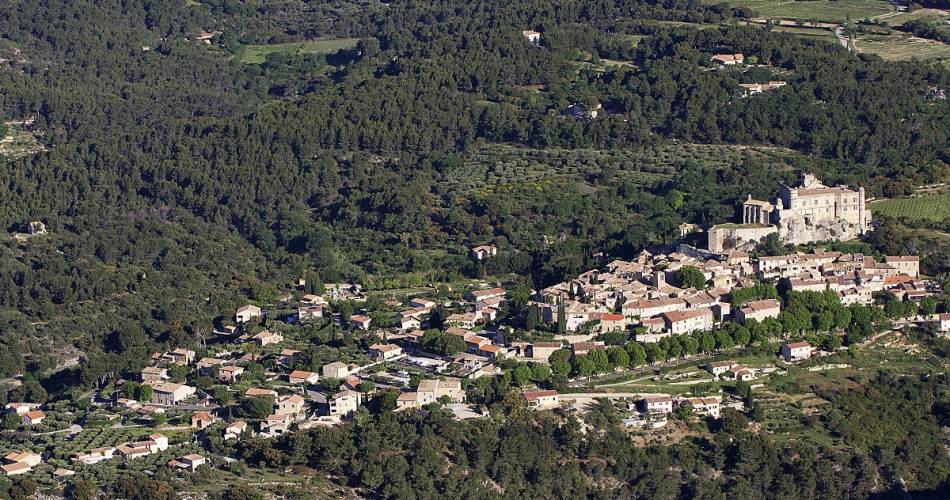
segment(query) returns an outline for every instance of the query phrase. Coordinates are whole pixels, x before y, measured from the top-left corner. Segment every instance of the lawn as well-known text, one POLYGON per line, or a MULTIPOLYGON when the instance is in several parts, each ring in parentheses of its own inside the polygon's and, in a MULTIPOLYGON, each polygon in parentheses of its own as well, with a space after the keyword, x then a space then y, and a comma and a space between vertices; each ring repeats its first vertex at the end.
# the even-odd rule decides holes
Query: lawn
POLYGON ((904 217, 912 219, 926 219, 940 221, 950 216, 950 192, 946 192, 918 197, 890 199, 873 202, 870 205, 872 212, 893 217, 904 217))
POLYGON ((246 45, 241 47, 235 55, 237 61, 244 64, 260 64, 264 62, 267 55, 276 52, 283 52, 291 54, 328 54, 336 52, 341 49, 352 48, 358 43, 359 38, 342 38, 340 39, 310 40, 310 41, 263 45, 246 45))
MULTIPOLYGON (((732 0, 727 3, 736 6, 742 6, 751 8, 761 16, 794 19, 807 19, 832 22, 845 21, 849 17, 854 20, 868 18, 886 14, 892 11, 893 7, 887 2, 879 0, 826 0, 802 1, 751 0, 732 0)), ((719 3, 719 0, 703 0, 707 3, 719 3)))

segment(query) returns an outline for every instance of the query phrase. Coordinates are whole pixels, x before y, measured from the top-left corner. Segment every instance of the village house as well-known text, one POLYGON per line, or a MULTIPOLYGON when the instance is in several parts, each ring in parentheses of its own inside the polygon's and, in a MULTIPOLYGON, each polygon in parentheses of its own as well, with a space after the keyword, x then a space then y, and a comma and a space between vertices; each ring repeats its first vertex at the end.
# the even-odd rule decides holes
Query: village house
POLYGON ((558 392, 554 390, 536 390, 534 391, 527 391, 523 393, 525 399, 529 408, 537 410, 553 409, 560 405, 560 401, 558 392))
POLYGON ((711 330, 713 326, 714 317, 711 309, 705 308, 682 311, 676 311, 662 314, 667 329, 674 335, 686 334, 702 330, 711 330))
POLYGON ((361 394, 355 391, 347 390, 336 393, 329 398, 328 397, 329 413, 330 416, 344 417, 353 413, 358 409, 361 402, 361 394))
POLYGON ((147 383, 153 388, 151 403, 156 404, 170 406, 174 405, 196 394, 196 388, 186 385, 168 382, 151 382, 147 383))
POLYGON ((153 366, 149 366, 142 369, 140 375, 142 382, 148 383, 151 382, 162 382, 169 379, 167 372, 167 369, 153 366))
POLYGON ((561 342, 535 342, 528 345, 526 349, 526 353, 527 357, 535 361, 540 361, 547 362, 550 356, 556 351, 562 348, 561 342))
POLYGON ((717 54, 711 57, 711 61, 720 65, 736 65, 743 64, 745 59, 744 55, 741 53, 737 53, 733 54, 717 54))
POLYGON ((540 46, 541 35, 539 32, 532 30, 523 30, 522 35, 530 44, 536 47, 540 46))
POLYGON ((284 434, 288 432, 292 423, 292 417, 288 414, 273 414, 268 416, 259 423, 259 434, 264 437, 276 437, 284 434))
POLYGON ((43 411, 35 410, 26 413, 21 416, 22 424, 28 426, 35 425, 41 423, 45 419, 46 415, 43 411))
POLYGON ((383 361, 387 361, 399 357, 402 353, 402 348, 393 344, 374 344, 369 349, 369 355, 373 360, 378 362, 383 361))
POLYGON ((295 394, 291 395, 279 397, 275 402, 275 414, 280 415, 289 415, 293 416, 301 414, 305 408, 305 400, 302 396, 295 394))
POLYGON ((199 374, 207 376, 212 374, 214 367, 218 367, 222 366, 226 362, 224 359, 207 357, 203 357, 197 361, 196 366, 199 372, 199 374))
POLYGON ((470 254, 472 258, 478 261, 481 261, 497 255, 497 247, 493 245, 482 245, 474 247, 470 250, 470 254))
POLYGON ((768 318, 775 318, 779 316, 780 312, 780 304, 778 300, 774 299, 764 299, 750 302, 735 312, 737 321, 744 324, 751 319, 761 322, 768 318))
POLYGON ((108 460, 114 457, 116 449, 115 447, 97 447, 99 448, 94 448, 85 453, 77 453, 71 460, 83 463, 87 465, 93 465, 105 460, 108 460))
POLYGON ((300 351, 291 349, 282 349, 278 355, 277 360, 280 363, 290 367, 294 366, 299 357, 300 351))
POLYGON ((637 317, 642 319, 654 317, 666 313, 687 309, 688 305, 684 299, 680 298, 659 298, 657 299, 649 299, 630 301, 622 305, 622 311, 623 315, 630 318, 637 317))
POLYGON ((194 473, 198 467, 207 463, 207 459, 203 456, 198 454, 188 454, 169 461, 167 465, 172 468, 186 470, 192 473, 194 473))
POLYGON ((490 289, 473 291, 466 294, 466 299, 474 303, 494 298, 504 298, 506 291, 502 288, 496 287, 490 289))
POLYGON ((898 273, 915 278, 919 276, 919 256, 901 255, 903 256, 885 256, 885 263, 896 269, 898 273))
POLYGON ((673 410, 673 398, 666 395, 658 395, 656 396, 649 396, 641 399, 639 406, 642 412, 650 414, 665 413, 671 413, 673 410))
POLYGON ((228 365, 223 365, 218 368, 218 379, 225 382, 233 382, 237 380, 244 372, 244 368, 240 366, 228 365))
POLYGON ((622 314, 612 314, 606 313, 601 316, 600 330, 605 333, 607 332, 624 331, 626 328, 626 317, 622 314))
POLYGON ((5 408, 8 413, 13 413, 21 416, 33 410, 37 405, 32 403, 14 402, 5 405, 5 408))
POLYGON ((938 328, 939 332, 946 333, 950 333, 950 313, 943 313, 938 316, 938 328))
POLYGON ((242 420, 238 420, 233 422, 225 428, 223 440, 240 439, 241 436, 247 428, 247 422, 242 420))
POLYGON ((474 328, 476 318, 474 312, 468 312, 466 313, 458 313, 449 315, 445 321, 446 325, 454 326, 459 328, 468 329, 474 328))
POLYGON ((426 309, 431 310, 436 306, 436 302, 426 299, 417 297, 410 300, 409 306, 415 309, 426 309))
POLYGON ((368 330, 370 326, 372 319, 364 315, 354 315, 349 318, 349 323, 351 328, 364 330, 368 330))
POLYGON ((251 321, 253 318, 257 318, 261 316, 262 312, 260 308, 251 304, 240 307, 236 312, 235 317, 235 323, 243 323, 251 321))
POLYGON ((400 317, 400 329, 404 331, 410 331, 422 328, 422 320, 415 316, 411 315, 405 315, 400 317))
POLYGON ((4 464, 0 467, 6 475, 16 475, 31 472, 33 467, 38 465, 43 462, 41 455, 27 451, 18 451, 7 454, 4 458, 4 464))
POLYGON ((766 83, 760 83, 742 84, 738 85, 743 89, 745 96, 754 96, 780 88, 786 85, 786 81, 770 81, 766 83))
POLYGON ((359 366, 354 364, 347 364, 337 361, 326 364, 322 368, 322 376, 325 378, 331 378, 342 379, 358 371, 359 366))
POLYGON ((164 359, 173 364, 184 366, 190 365, 194 360, 196 355, 195 351, 182 348, 176 348, 175 350, 168 352, 163 355, 164 359))
POLYGON ((268 330, 264 330, 249 338, 260 346, 264 347, 268 345, 277 344, 283 342, 284 338, 281 334, 268 330))
POLYGON ((191 416, 191 427, 200 430, 206 429, 206 428, 212 426, 218 419, 210 413, 204 411, 200 411, 191 416))
POLYGON ((288 382, 291 384, 316 384, 319 379, 319 374, 313 372, 301 370, 293 370, 288 376, 288 382))
POLYGON ((570 345, 572 352, 573 356, 579 356, 586 355, 595 350, 606 350, 606 347, 603 342, 598 341, 596 342, 578 342, 570 345))
POLYGON ((732 370, 738 363, 734 361, 730 360, 728 361, 711 362, 706 365, 706 370, 713 375, 717 377, 722 375, 724 373, 732 370))
POLYGON ((781 353, 786 362, 796 362, 811 358, 811 353, 812 347, 810 343, 806 342, 787 343, 781 347, 781 353))
POLYGON ((424 405, 429 403, 438 402, 441 398, 446 397, 454 402, 464 402, 465 394, 461 386, 461 381, 457 379, 446 379, 442 380, 426 379, 420 382, 416 390, 420 405, 424 405))
POLYGON ((301 321, 306 321, 323 318, 324 312, 324 307, 321 305, 305 305, 297 307, 297 318, 301 321))
POLYGON ((719 398, 705 397, 700 397, 696 398, 688 398, 681 401, 681 405, 689 405, 696 414, 709 416, 718 419, 721 413, 721 401, 719 398))
POLYGON ((116 446, 115 453, 126 460, 130 460, 146 456, 164 451, 168 449, 168 441, 166 436, 159 434, 154 434, 149 436, 148 440, 143 441, 123 443, 116 446))

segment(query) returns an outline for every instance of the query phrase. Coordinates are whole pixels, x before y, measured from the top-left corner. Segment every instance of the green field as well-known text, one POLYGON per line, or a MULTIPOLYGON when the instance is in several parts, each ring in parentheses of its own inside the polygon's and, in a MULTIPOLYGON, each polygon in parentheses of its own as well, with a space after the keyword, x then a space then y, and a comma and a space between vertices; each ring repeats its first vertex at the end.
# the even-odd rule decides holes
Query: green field
MULTIPOLYGON (((748 7, 756 11, 760 16, 795 19, 808 19, 832 22, 839 22, 848 19, 861 19, 873 17, 889 13, 894 9, 888 2, 877 0, 841 0, 787 1, 765 0, 730 0, 729 5, 748 7)), ((721 3, 717 0, 703 0, 707 3, 721 3)))
POLYGON ((343 38, 339 39, 315 40, 300 42, 294 42, 264 45, 246 45, 241 47, 235 55, 237 61, 244 64, 260 64, 264 62, 267 55, 276 52, 284 52, 290 54, 328 54, 333 53, 341 49, 352 48, 358 43, 359 38, 343 38))
POLYGON ((871 212, 893 217, 904 217, 914 219, 927 219, 941 221, 950 216, 950 191, 921 197, 891 199, 874 202, 870 205, 871 212))

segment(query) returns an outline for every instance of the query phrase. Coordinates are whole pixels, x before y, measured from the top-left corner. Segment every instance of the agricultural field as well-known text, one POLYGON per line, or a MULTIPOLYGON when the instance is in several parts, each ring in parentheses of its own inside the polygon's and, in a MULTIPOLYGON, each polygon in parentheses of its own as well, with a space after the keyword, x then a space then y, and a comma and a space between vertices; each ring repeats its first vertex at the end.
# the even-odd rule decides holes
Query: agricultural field
POLYGON ((875 201, 870 204, 872 212, 892 217, 902 217, 912 219, 927 219, 937 221, 941 221, 950 216, 950 191, 915 197, 890 199, 875 201))
MULTIPOLYGON (((765 0, 730 0, 729 5, 747 7, 756 11, 760 16, 795 19, 807 19, 831 22, 841 22, 849 18, 855 20, 876 17, 892 12, 894 8, 888 2, 879 0, 825 0, 803 1, 793 0, 787 1, 765 0)), ((707 3, 721 3, 717 0, 703 0, 707 3)))
POLYGON ((330 54, 340 50, 354 47, 360 39, 354 38, 342 38, 340 39, 314 40, 299 42, 263 45, 246 45, 241 47, 235 55, 235 60, 244 64, 262 64, 270 53, 283 52, 291 54, 330 54))
POLYGON ((881 20, 889 26, 901 26, 908 22, 917 20, 934 21, 941 21, 950 18, 950 12, 938 9, 921 9, 911 12, 894 13, 894 15, 882 16, 881 20))
POLYGON ((584 190, 593 192, 599 189, 595 181, 606 174, 612 175, 644 185, 669 177, 688 165, 696 165, 714 168, 725 167, 746 161, 771 165, 777 168, 790 169, 793 158, 798 157, 796 153, 778 148, 688 144, 663 144, 640 150, 560 149, 556 148, 534 149, 505 145, 486 146, 477 151, 459 168, 446 172, 445 184, 456 190, 488 192, 503 189, 507 186, 546 185, 565 181, 580 184, 584 190))
POLYGON ((886 35, 875 35, 859 37, 855 41, 855 47, 858 52, 878 55, 886 60, 903 61, 914 59, 926 61, 939 61, 945 65, 950 64, 950 45, 901 33, 886 35))
POLYGON ((835 35, 832 30, 825 28, 818 28, 803 26, 804 27, 777 26, 772 28, 772 32, 779 32, 788 33, 797 36, 810 39, 827 41, 837 43, 835 35))

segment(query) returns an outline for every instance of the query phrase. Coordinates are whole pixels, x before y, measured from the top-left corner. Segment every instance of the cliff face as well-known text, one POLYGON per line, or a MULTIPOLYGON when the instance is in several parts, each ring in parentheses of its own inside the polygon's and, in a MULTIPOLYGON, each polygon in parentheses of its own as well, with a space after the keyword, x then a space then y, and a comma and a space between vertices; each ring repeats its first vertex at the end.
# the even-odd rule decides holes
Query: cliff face
POLYGON ((859 238, 862 232, 860 226, 840 219, 833 222, 809 223, 803 219, 796 218, 782 220, 779 225, 779 234, 784 242, 792 244, 803 244, 813 242, 850 240, 859 238))

